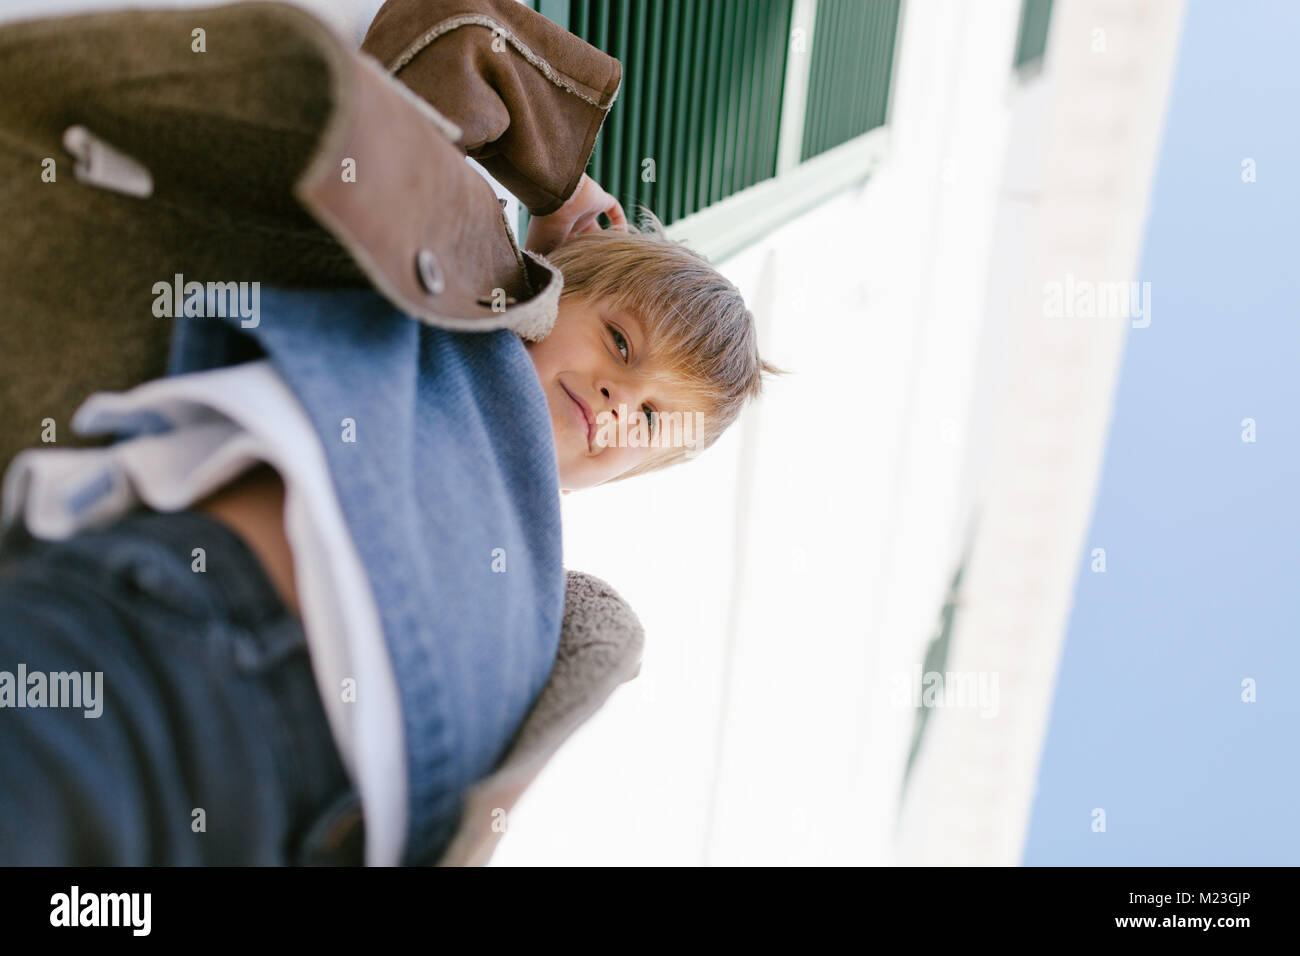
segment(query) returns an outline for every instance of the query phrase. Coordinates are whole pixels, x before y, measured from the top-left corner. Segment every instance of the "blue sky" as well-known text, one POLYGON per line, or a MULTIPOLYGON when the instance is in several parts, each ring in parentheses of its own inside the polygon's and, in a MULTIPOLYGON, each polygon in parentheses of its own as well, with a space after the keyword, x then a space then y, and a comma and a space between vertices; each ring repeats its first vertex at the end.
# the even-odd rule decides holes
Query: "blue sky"
POLYGON ((1151 325, 1129 330, 1105 462, 1091 527, 1084 548, 1023 863, 1030 865, 1300 865, 1300 824, 1294 811, 1300 710, 1300 374, 1300 78, 1294 39, 1300 35, 1300 3, 1228 3, 1194 0, 1188 4, 1138 278, 1151 283, 1151 325), (1091 549, 1106 548, 1106 573, 1091 571, 1091 549), (1106 810, 1106 833, 1091 831, 1092 808, 1106 810), (1240 701, 1245 678, 1256 681, 1256 703, 1240 701), (1242 182, 1242 160, 1254 159, 1256 182, 1242 182), (1255 420, 1256 442, 1241 440, 1246 417, 1255 420))

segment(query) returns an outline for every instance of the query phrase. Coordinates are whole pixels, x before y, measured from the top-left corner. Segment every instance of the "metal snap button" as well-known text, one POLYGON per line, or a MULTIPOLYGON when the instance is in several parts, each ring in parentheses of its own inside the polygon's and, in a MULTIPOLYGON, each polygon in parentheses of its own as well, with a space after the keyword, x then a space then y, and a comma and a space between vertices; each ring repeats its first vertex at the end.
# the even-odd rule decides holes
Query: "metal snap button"
POLYGON ((445 290, 445 284, 442 269, 434 253, 427 249, 420 249, 417 253, 416 261, 417 273, 422 285, 430 295, 439 295, 445 290))

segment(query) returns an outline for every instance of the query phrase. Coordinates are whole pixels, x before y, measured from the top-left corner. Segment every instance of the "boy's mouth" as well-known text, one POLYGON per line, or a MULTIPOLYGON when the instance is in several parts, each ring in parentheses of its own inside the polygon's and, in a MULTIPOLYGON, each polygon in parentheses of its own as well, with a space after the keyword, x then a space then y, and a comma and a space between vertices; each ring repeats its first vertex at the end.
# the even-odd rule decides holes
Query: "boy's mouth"
POLYGON ((592 443, 595 427, 594 417, 586 404, 577 396, 565 386, 563 382, 560 382, 561 386, 577 406, 578 411, 580 412, 587 435, 587 442, 589 453, 592 449, 592 443))

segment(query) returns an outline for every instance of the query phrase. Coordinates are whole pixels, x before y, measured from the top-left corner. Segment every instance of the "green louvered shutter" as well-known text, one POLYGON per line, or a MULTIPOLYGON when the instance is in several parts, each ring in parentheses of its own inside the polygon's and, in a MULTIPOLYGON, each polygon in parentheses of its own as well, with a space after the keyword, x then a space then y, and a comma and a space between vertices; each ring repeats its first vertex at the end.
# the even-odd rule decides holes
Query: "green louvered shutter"
POLYGON ((801 159, 807 160, 885 123, 901 0, 819 0, 813 36, 812 58, 801 159))
POLYGON ((1045 52, 1052 7, 1052 0, 1024 0, 1022 8, 1014 65, 1018 70, 1042 58, 1045 52))
POLYGON ((538 11, 621 61, 625 79, 599 137, 587 172, 630 211, 633 203, 645 204, 667 225, 775 175, 778 134, 793 0, 539 0, 538 11))

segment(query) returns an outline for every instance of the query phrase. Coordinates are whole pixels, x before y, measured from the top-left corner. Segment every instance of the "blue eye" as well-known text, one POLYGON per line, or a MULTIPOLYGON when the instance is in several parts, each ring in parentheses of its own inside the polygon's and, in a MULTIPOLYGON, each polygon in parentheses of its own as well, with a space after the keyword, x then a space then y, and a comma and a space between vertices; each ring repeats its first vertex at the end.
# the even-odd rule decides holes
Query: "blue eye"
POLYGON ((616 346, 626 361, 628 359, 630 348, 625 338, 616 327, 608 326, 615 340, 616 346))
POLYGON ((652 434, 655 427, 656 415, 653 409, 647 405, 643 405, 642 409, 645 413, 647 417, 650 430, 652 434))

